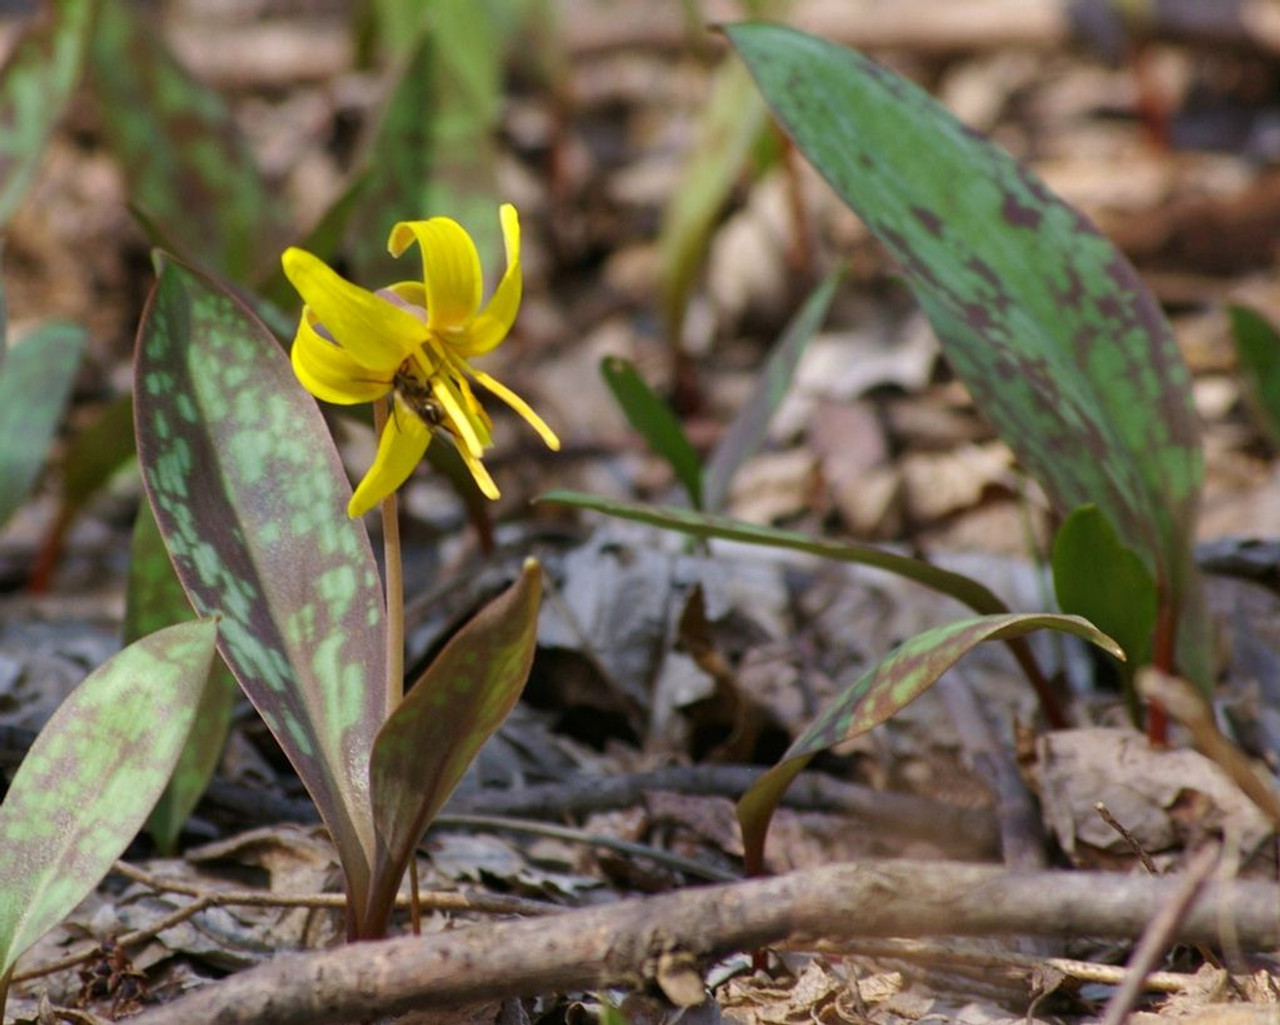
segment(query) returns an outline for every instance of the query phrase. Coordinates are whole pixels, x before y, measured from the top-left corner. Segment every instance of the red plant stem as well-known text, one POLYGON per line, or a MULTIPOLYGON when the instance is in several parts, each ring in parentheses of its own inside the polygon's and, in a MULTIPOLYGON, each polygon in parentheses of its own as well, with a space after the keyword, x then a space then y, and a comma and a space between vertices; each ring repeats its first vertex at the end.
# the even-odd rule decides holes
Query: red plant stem
MULTIPOLYGON (((1175 661, 1177 608, 1175 603, 1170 600, 1166 589, 1162 584, 1159 589, 1157 621, 1154 640, 1153 663, 1156 668, 1169 675, 1176 675, 1175 661)), ((1152 747, 1163 748, 1168 746, 1168 715, 1163 705, 1153 700, 1148 702, 1147 729, 1148 740, 1152 747)))
POLYGON ((1069 723, 1050 681, 1044 674, 1034 656, 1025 638, 1013 638, 1005 642, 1035 690, 1047 723, 1053 729, 1065 729, 1069 723))

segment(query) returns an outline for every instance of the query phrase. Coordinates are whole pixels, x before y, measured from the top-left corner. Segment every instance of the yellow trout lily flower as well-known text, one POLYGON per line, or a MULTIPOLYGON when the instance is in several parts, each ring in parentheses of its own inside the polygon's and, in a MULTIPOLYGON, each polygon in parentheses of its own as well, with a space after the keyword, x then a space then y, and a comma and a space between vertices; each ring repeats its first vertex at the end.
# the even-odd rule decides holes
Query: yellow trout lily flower
POLYGON ((391 394, 394 406, 380 437, 376 460, 356 489, 347 509, 350 517, 361 516, 401 486, 422 459, 435 429, 449 433, 480 489, 492 499, 499 491, 480 459, 492 443, 490 419, 471 390, 473 381, 499 398, 525 419, 554 451, 560 447, 556 435, 521 398, 468 361, 499 346, 513 324, 522 296, 519 222, 513 205, 499 208, 508 268, 487 305, 481 310, 482 281, 479 257, 473 240, 455 220, 443 217, 395 224, 387 248, 397 258, 416 241, 423 261, 423 280, 395 284, 374 293, 344 279, 313 254, 291 246, 282 256, 283 271, 305 302, 292 350, 292 367, 303 386, 320 400, 341 404, 375 401, 391 394))

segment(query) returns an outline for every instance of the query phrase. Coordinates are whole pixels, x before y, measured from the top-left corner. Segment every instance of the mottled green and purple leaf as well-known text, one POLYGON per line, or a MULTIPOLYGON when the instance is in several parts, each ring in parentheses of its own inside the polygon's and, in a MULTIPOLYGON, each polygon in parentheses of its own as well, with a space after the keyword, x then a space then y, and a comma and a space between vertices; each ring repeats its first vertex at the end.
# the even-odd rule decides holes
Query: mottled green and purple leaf
POLYGON ((1080 617, 1046 614, 1009 614, 956 621, 912 637, 845 689, 790 747, 778 764, 757 780, 738 803, 738 815, 743 834, 747 871, 757 875, 763 870, 763 850, 769 823, 783 793, 812 757, 838 743, 857 737, 888 719, 931 687, 941 676, 976 645, 987 640, 1009 640, 1039 629, 1053 629, 1086 639, 1120 659, 1124 656, 1118 644, 1080 617))
POLYGON ((55 432, 64 412, 86 342, 85 332, 75 324, 51 323, 36 329, 11 350, 0 368, 0 525, 7 521, 26 498, 44 465, 55 432))
POLYGON ((14 777, 0 811, 0 980, 7 974, 19 955, 68 913, 90 892, 134 837, 169 778, 193 722, 214 653, 216 624, 209 619, 174 626, 135 642, 89 675, 65 700, 39 734, 14 777))
POLYGON ((366 532, 344 514, 351 490, 328 430, 313 399, 303 391, 277 341, 224 287, 173 260, 168 260, 148 304, 140 330, 134 387, 139 459, 149 497, 178 576, 198 614, 223 616, 218 648, 305 783, 335 838, 357 911, 363 905, 374 848, 366 784, 372 740, 383 716, 385 662, 381 586, 366 532))
MULTIPOLYGON (((193 725, 164 792, 158 798, 146 825, 162 854, 173 855, 183 826, 208 785, 223 751, 239 687, 221 657, 215 654, 193 725)), ((123 635, 126 644, 171 625, 193 619, 194 611, 173 569, 149 503, 143 502, 138 511, 131 546, 123 635)))
POLYGON ((275 267, 286 228, 282 205, 269 194, 249 147, 237 127, 227 102, 216 92, 193 78, 177 61, 134 4, 115 2, 103 4, 89 54, 94 94, 108 144, 124 170, 131 203, 164 232, 166 245, 206 268, 245 283, 275 267))
POLYGON ((0 74, 0 227, 4 226, 18 208, 36 172, 48 138, 61 117, 72 92, 78 82, 98 6, 97 0, 63 0, 41 5, 0 74))
POLYGON ((1187 371, 1159 305, 1123 255, 1080 214, 1053 195, 1033 173, 949 114, 924 91, 863 56, 779 25, 743 24, 726 29, 783 126, 810 160, 896 258, 943 343, 948 359, 983 411, 1063 512, 1094 502, 1145 562, 1183 618, 1183 656, 1195 661, 1206 640, 1198 610, 1198 577, 1190 554, 1203 468, 1199 434, 1187 371))
POLYGON ((408 862, 423 833, 445 803, 482 746, 508 716, 525 685, 534 656, 542 574, 536 561, 528 560, 517 582, 487 605, 450 640, 384 724, 375 742, 370 770, 370 786, 378 843, 371 903, 364 920, 373 926, 390 913, 408 862))

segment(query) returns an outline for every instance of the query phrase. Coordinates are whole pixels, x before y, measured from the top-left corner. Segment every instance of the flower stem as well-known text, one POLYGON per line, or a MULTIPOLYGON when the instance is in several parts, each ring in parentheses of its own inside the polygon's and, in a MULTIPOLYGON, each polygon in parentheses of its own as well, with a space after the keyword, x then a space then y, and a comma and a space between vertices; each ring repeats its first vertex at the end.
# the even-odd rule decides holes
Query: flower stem
MULTIPOLYGON (((396 492, 392 491, 380 502, 384 545, 386 611, 386 713, 389 717, 402 701, 404 690, 404 594, 402 561, 396 492)), ((386 428, 390 400, 374 402, 375 426, 379 439, 386 428)))

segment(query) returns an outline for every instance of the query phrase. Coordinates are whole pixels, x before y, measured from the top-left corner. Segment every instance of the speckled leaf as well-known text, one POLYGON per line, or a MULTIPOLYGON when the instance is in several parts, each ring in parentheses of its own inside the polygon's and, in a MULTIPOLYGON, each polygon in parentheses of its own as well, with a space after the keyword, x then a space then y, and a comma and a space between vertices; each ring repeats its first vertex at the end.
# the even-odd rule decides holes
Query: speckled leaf
POLYGON ((172 259, 166 262, 146 309, 140 329, 134 388, 139 457, 147 492, 179 578, 199 615, 221 614, 220 651, 309 790, 337 843, 355 908, 363 907, 373 847, 366 781, 373 738, 383 714, 384 665, 382 592, 366 532, 344 514, 351 490, 319 409, 296 381, 287 357, 273 337, 224 288, 172 259))
POLYGON ((379 847, 366 922, 377 923, 390 913, 409 858, 427 826, 443 806, 484 743, 502 723, 515 704, 527 679, 534 654, 542 575, 536 560, 527 560, 518 582, 476 614, 447 644, 382 727, 375 742, 369 779, 379 847))
POLYGON ((64 410, 85 344, 85 333, 79 326, 54 322, 33 331, 11 350, 0 371, 0 524, 4 523, 24 501, 43 467, 53 436, 64 410))
POLYGON ((134 643, 89 675, 67 698, 44 727, 14 777, 0 813, 0 979, 26 948, 71 911, 93 888, 134 837, 168 779, 191 726, 214 652, 216 625, 210 619, 174 626, 134 643))
POLYGON ((983 411, 1064 513, 1086 503, 1096 503, 1183 611, 1183 625, 1201 643, 1191 542, 1202 475, 1202 456, 1189 376, 1159 305, 1122 254, 1079 213, 1052 195, 1040 180, 1003 151, 959 123, 921 89, 858 54, 781 26, 750 23, 726 30, 784 126, 811 161, 897 259, 944 345, 949 360, 983 411))
POLYGON ((752 394, 736 415, 706 466, 704 478, 703 508, 710 512, 719 512, 727 498, 732 476, 757 449, 764 439, 771 419, 789 390, 796 368, 806 348, 825 319, 843 271, 838 267, 818 286, 790 322, 767 360, 752 394))
POLYGON ((1114 530, 1096 506, 1085 506, 1073 512, 1055 534, 1052 553, 1053 580, 1059 607, 1063 612, 1084 617, 1118 642, 1126 654, 1128 671, 1149 662, 1158 604, 1155 582, 1135 552, 1121 542, 1114 530))
POLYGON ((1248 398, 1256 420, 1265 431, 1273 446, 1280 446, 1280 336, 1270 322, 1256 311, 1245 306, 1233 305, 1229 309, 1232 332, 1241 373, 1246 384, 1248 398))
POLYGON ((672 410, 649 386, 632 363, 618 356, 605 356, 601 362, 601 374, 632 427, 644 438, 653 451, 665 459, 686 491, 694 507, 702 508, 702 469, 700 460, 672 410))
MULTIPOLYGON (((167 787, 156 803, 146 825, 162 854, 173 854, 181 830, 216 769, 223 750, 239 688, 220 656, 214 655, 194 723, 167 787)), ((173 569, 149 503, 143 502, 138 510, 131 548, 123 634, 127 643, 194 616, 191 606, 173 569)))
POLYGON ((454 218, 474 237, 485 272, 494 273, 501 250, 494 175, 496 159, 495 138, 499 109, 500 48, 495 41, 482 47, 483 54, 470 54, 472 32, 486 38, 497 31, 488 17, 471 5, 447 4, 452 12, 424 33, 405 64, 363 160, 368 176, 353 223, 359 230, 350 237, 356 279, 369 282, 411 280, 421 276, 415 251, 398 261, 388 256, 385 244, 393 223, 442 215, 454 218))
POLYGON ((123 168, 131 202, 162 227, 176 250, 235 280, 246 281, 275 264, 285 228, 281 204, 269 195, 252 155, 221 96, 191 77, 175 59, 135 5, 115 0, 102 6, 89 57, 94 92, 108 145, 123 168))
POLYGON ((957 621, 919 634, 906 641, 842 692, 791 746, 780 762, 756 781, 738 803, 738 815, 743 834, 748 873, 759 874, 763 866, 763 847, 770 819, 788 785, 814 755, 838 743, 858 736, 878 725, 917 698, 976 645, 987 640, 1009 640, 1039 629, 1054 629, 1081 637, 1120 658, 1123 652, 1113 640, 1079 617, 1045 614, 1008 614, 957 621))
POLYGON ((770 130, 768 110, 742 64, 731 58, 718 66, 712 79, 709 96, 703 108, 695 145, 665 208, 659 236, 660 282, 662 310, 668 339, 675 345, 681 337, 689 299, 702 267, 715 222, 764 133, 770 130))
POLYGON ((43 4, 0 75, 0 228, 7 223, 19 205, 38 167, 46 143, 80 77, 84 56, 97 8, 97 0, 62 0, 43 4))

